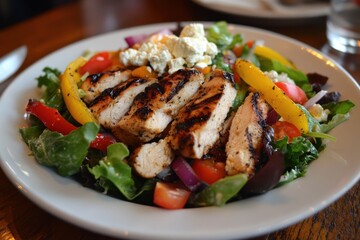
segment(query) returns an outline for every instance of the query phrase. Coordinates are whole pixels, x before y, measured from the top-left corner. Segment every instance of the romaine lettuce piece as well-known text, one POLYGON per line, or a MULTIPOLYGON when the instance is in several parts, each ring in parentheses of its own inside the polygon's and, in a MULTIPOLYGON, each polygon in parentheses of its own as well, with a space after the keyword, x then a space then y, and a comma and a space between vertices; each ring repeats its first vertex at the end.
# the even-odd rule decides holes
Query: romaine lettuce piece
POLYGON ((26 132, 28 146, 34 155, 35 159, 41 164, 46 166, 55 167, 60 175, 65 176, 70 176, 76 173, 80 170, 81 165, 87 154, 90 144, 95 138, 100 128, 94 123, 86 123, 86 124, 73 131, 65 136, 57 132, 53 132, 47 129, 46 129, 37 137, 38 131, 35 129, 31 129, 26 132), (28 134, 30 133, 35 134, 35 135, 28 134))

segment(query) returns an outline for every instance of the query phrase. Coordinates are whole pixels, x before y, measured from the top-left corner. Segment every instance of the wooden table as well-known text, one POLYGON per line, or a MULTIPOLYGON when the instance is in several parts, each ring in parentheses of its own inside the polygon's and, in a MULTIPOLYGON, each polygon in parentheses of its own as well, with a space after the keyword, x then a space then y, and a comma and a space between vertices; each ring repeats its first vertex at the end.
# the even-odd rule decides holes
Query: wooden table
MULTIPOLYGON (((123 1, 111 0, 83 0, 68 4, 49 11, 43 14, 10 27, 0 30, 0 56, 23 44, 28 45, 28 55, 25 62, 20 71, 28 67, 36 61, 59 48, 85 38, 114 30, 145 24, 175 21, 213 21, 224 20, 235 23, 251 25, 268 29, 288 36, 297 39, 318 49, 322 47, 326 41, 325 28, 325 18, 317 19, 310 23, 291 25, 282 24, 282 26, 269 22, 231 16, 205 9, 189 1, 184 0, 170 1, 154 0, 150 1, 142 0, 123 1)), ((71 225, 49 214, 28 200, 8 179, 0 169, 0 239, 111 239, 71 225)), ((262 239, 358 239, 360 235, 360 215, 359 211, 360 193, 360 182, 347 193, 337 201, 313 216, 285 229, 274 232, 262 237, 262 239)), ((10 82, 1 85, 2 90, 10 82)))

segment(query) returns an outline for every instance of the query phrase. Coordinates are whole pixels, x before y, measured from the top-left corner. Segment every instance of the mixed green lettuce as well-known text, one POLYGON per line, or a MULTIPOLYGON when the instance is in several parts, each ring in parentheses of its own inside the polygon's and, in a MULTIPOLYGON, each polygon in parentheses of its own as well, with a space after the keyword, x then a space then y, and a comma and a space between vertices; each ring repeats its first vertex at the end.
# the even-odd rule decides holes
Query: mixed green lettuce
MULTIPOLYGON (((94 180, 94 185, 101 188, 104 193, 117 192, 126 200, 133 201, 145 196, 153 191, 157 179, 145 180, 133 173, 132 168, 128 162, 130 151, 123 143, 116 143, 109 146, 106 154, 93 154, 89 149, 90 143, 94 140, 100 129, 96 123, 88 123, 78 128, 65 136, 59 133, 46 129, 43 124, 32 117, 29 127, 20 129, 20 133, 24 141, 28 146, 38 163, 55 169, 61 176, 78 176, 83 169, 89 173, 94 180), (95 158, 92 162, 88 162, 88 158, 95 158)), ((319 157, 319 153, 324 149, 324 139, 334 139, 327 133, 332 129, 349 118, 350 111, 355 106, 351 101, 347 100, 321 105, 330 112, 327 122, 320 122, 312 117, 308 110, 301 106, 308 119, 310 132, 294 139, 289 143, 287 137, 270 143, 272 148, 280 150, 284 154, 285 164, 285 171, 277 186, 285 184, 305 175, 308 167, 311 162, 319 157)), ((313 90, 306 75, 301 71, 285 66, 277 61, 253 55, 245 43, 241 34, 231 34, 226 22, 217 22, 206 30, 207 39, 216 44, 220 51, 213 61, 217 67, 232 73, 231 61, 224 56, 237 44, 244 44, 244 54, 255 62, 264 71, 274 70, 280 73, 285 73, 310 96, 313 95, 313 90)), ((207 187, 200 191, 193 194, 188 206, 222 206, 227 202, 241 196, 241 190, 249 180, 245 174, 238 174, 233 176, 228 176, 207 187)), ((58 110, 67 119, 71 119, 63 100, 60 90, 60 71, 47 67, 43 69, 44 74, 36 79, 39 87, 44 89, 41 99, 45 104, 58 110)), ((233 105, 233 110, 237 109, 242 103, 248 92, 249 88, 244 82, 236 83, 237 95, 233 105)))

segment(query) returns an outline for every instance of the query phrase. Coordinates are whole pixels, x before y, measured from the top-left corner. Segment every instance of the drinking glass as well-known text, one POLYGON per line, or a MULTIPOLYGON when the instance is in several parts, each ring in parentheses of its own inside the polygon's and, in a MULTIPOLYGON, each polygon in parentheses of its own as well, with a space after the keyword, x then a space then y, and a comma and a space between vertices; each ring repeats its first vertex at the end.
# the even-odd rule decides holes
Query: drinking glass
POLYGON ((360 0, 331 0, 331 10, 327 20, 327 35, 328 43, 323 48, 323 52, 327 54, 342 65, 360 82, 360 0))

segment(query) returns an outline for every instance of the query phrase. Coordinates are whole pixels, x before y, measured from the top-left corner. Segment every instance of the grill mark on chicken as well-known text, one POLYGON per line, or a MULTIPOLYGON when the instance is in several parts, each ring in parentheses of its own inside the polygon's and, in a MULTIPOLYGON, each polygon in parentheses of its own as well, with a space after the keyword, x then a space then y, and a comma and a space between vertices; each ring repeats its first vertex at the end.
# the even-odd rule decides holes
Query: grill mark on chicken
MULTIPOLYGON (((251 103, 255 114, 256 114, 258 123, 265 132, 267 126, 266 124, 266 120, 264 118, 263 113, 259 108, 258 103, 259 105, 259 97, 260 97, 259 93, 255 92, 252 97, 251 99, 251 103)), ((248 140, 248 147, 251 154, 251 158, 255 161, 255 165, 258 159, 258 154, 254 145, 253 142, 252 134, 250 133, 248 128, 246 128, 246 136, 248 140)))
MULTIPOLYGON (((135 105, 139 106, 138 107, 133 114, 134 116, 138 116, 140 119, 145 120, 147 119, 149 115, 153 112, 152 108, 150 108, 154 105, 150 102, 152 98, 153 99, 156 99, 158 95, 159 96, 163 95, 165 92, 164 84, 163 79, 159 83, 155 83, 146 88, 144 92, 136 97, 134 106, 135 105)), ((158 100, 163 101, 162 97, 161 96, 158 100)))
POLYGON ((251 158, 255 160, 254 155, 255 157, 255 147, 253 145, 252 136, 250 132, 249 133, 249 128, 246 128, 245 133, 245 135, 247 139, 248 147, 249 151, 251 154, 251 158))
MULTIPOLYGON (((221 93, 219 93, 215 95, 205 99, 202 101, 192 105, 186 107, 186 111, 190 112, 191 111, 202 108, 207 109, 205 108, 210 108, 207 105, 218 100, 222 97, 223 94, 221 93)), ((222 90, 223 88, 223 86, 218 89, 222 90)), ((206 94, 205 91, 204 94, 206 94)))
POLYGON ((260 151, 263 144, 264 136, 266 129, 266 117, 269 110, 269 107, 263 98, 262 99, 258 93, 250 93, 244 102, 244 104, 239 107, 231 124, 229 138, 226 147, 226 153, 227 157, 226 162, 226 170, 228 175, 234 175, 240 173, 244 173, 251 177, 254 174, 256 167, 259 161, 260 151))
POLYGON ((197 70, 191 69, 189 69, 185 71, 184 69, 180 69, 179 72, 179 74, 183 75, 185 77, 177 76, 179 79, 180 80, 178 84, 173 88, 172 88, 171 92, 167 98, 166 101, 170 101, 183 87, 189 80, 191 76, 198 73, 197 70))
POLYGON ((127 80, 131 77, 131 70, 122 68, 118 68, 115 70, 113 70, 95 74, 89 75, 82 84, 80 88, 85 92, 85 94, 84 101, 89 104, 91 102, 97 97, 104 91, 109 88, 111 88, 127 80))
POLYGON ((88 78, 89 78, 91 83, 94 84, 99 81, 104 74, 112 75, 116 72, 121 71, 121 72, 125 70, 125 68, 117 68, 119 69, 98 73, 89 75, 88 78))
POLYGON ((106 128, 110 128, 113 126, 124 116, 131 106, 135 97, 140 93, 143 92, 146 87, 158 80, 154 78, 145 79, 141 78, 134 78, 127 81, 121 83, 112 88, 109 88, 102 92, 94 101, 89 104, 89 107, 92 112, 94 116, 102 126, 106 128))
POLYGON ((209 115, 203 116, 198 116, 191 118, 187 119, 187 121, 179 123, 175 125, 176 130, 180 131, 183 130, 187 130, 194 126, 196 124, 203 123, 201 122, 206 122, 210 117, 211 112, 209 115))
POLYGON ((264 117, 263 113, 259 108, 258 104, 260 96, 259 93, 255 92, 251 100, 254 110, 257 116, 258 121, 259 125, 263 128, 264 132, 267 126, 266 121, 266 119, 264 117))
POLYGON ((147 87, 144 92, 140 94, 136 97, 132 106, 128 112, 113 129, 113 133, 119 140, 124 141, 130 145, 143 142, 148 142, 164 131, 173 118, 178 112, 180 108, 184 106, 197 91, 203 82, 203 74, 195 69, 181 69, 172 74, 159 79, 158 83, 155 83, 147 87))
POLYGON ((89 76, 88 76, 90 80, 91 83, 93 84, 99 81, 99 79, 105 74, 103 73, 99 73, 97 74, 93 74, 89 76))
POLYGON ((138 116, 141 118, 139 119, 145 120, 147 119, 151 112, 154 112, 147 106, 145 106, 137 110, 137 111, 133 114, 138 116))
POLYGON ((118 84, 117 86, 110 88, 106 89, 98 96, 91 102, 88 105, 88 107, 91 107, 95 105, 104 99, 104 98, 109 97, 113 99, 114 99, 119 96, 122 92, 128 89, 131 85, 136 84, 142 84, 146 82, 148 80, 140 78, 134 78, 136 79, 131 79, 125 82, 125 84, 118 84))
POLYGON ((236 90, 233 83, 232 75, 226 75, 223 71, 217 70, 205 82, 202 87, 189 103, 182 108, 172 124, 169 135, 170 143, 173 149, 185 157, 194 158, 200 158, 209 151, 219 138, 219 133, 236 95, 236 90))

